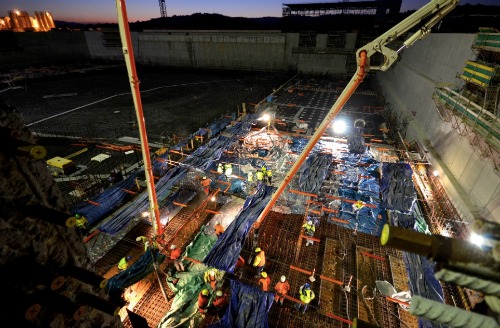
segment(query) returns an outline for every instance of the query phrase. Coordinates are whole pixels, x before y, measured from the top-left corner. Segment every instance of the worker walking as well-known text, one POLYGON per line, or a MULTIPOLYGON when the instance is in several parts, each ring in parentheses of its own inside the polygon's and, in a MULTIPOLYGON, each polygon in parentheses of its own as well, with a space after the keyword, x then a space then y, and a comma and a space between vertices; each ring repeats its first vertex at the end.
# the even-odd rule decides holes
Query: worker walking
POLYGON ((198 310, 202 315, 206 313, 208 306, 210 298, 210 293, 208 289, 203 289, 200 293, 198 297, 198 310))
POLYGON ((255 257, 253 261, 253 266, 256 270, 256 278, 259 278, 261 274, 264 269, 265 263, 266 262, 265 253, 260 247, 257 247, 255 250, 255 257))
POLYGON ((300 287, 299 291, 300 297, 300 301, 304 303, 297 303, 296 305, 296 309, 300 312, 305 313, 310 302, 315 298, 315 294, 314 293, 311 289, 310 283, 306 283, 300 287))
POLYGON ((224 227, 219 223, 221 222, 216 222, 216 223, 214 227, 215 233, 217 237, 221 237, 220 236, 224 231, 224 227))
POLYGON ((137 243, 138 242, 141 242, 144 246, 144 251, 147 251, 148 247, 149 247, 150 243, 147 237, 145 236, 140 236, 136 238, 137 243))
POLYGON ((201 182, 201 184, 205 194, 208 195, 209 193, 209 189, 211 182, 211 180, 205 176, 203 176, 201 182))
POLYGON ((223 290, 217 290, 216 292, 216 296, 212 303, 216 311, 219 318, 222 318, 226 310, 229 303, 228 297, 221 291, 223 290))
POLYGON ((173 243, 170 247, 171 250, 170 259, 173 260, 175 268, 180 272, 185 270, 184 266, 182 262, 181 254, 181 250, 175 245, 173 243))
POLYGON ((118 270, 121 271, 126 270, 128 267, 128 262, 133 258, 130 256, 125 256, 127 257, 123 257, 119 262, 118 266, 118 270))
MULTIPOLYGON (((312 237, 314 235, 315 231, 315 227, 312 220, 309 220, 302 226, 304 235, 312 237)), ((306 246, 314 244, 312 239, 307 239, 306 246)))
POLYGON ((265 292, 269 291, 270 283, 271 285, 271 280, 269 276, 268 276, 266 272, 262 272, 261 274, 261 278, 260 278, 258 283, 261 287, 263 289, 261 290, 265 292))
POLYGON ((285 275, 281 275, 280 282, 277 283, 274 288, 276 292, 274 300, 276 302, 280 301, 280 305, 283 305, 284 299, 283 295, 286 295, 290 289, 290 286, 288 282, 285 275))

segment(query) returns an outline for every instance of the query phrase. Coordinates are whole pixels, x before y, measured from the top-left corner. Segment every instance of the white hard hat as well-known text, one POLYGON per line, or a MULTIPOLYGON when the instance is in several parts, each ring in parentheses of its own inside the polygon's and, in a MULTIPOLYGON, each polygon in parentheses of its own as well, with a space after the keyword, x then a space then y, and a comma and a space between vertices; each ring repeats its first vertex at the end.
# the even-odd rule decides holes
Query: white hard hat
POLYGON ((286 278, 285 274, 284 276, 283 274, 280 279, 282 281, 280 282, 285 282, 286 278))
POLYGON ((170 247, 171 250, 176 249, 176 245, 172 244, 170 247))
POLYGON ((221 223, 218 221, 214 224, 219 225, 221 223))
POLYGON ((221 297, 223 294, 224 293, 220 290, 217 290, 216 292, 216 296, 221 297))
POLYGON ((308 225, 312 225, 314 223, 310 220, 308 221, 307 222, 308 225))
POLYGON ((141 237, 137 237, 136 240, 138 242, 139 242, 143 239, 141 237))

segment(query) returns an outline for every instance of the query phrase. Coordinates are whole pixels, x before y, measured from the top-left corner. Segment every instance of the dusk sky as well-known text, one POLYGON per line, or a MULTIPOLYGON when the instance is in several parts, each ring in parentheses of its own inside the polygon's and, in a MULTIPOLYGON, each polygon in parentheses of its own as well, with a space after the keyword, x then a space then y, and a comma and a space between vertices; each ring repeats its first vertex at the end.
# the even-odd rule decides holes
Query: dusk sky
MULTIPOLYGON (((10 0, 0 0, 0 16, 8 16, 8 11, 15 9, 28 12, 30 16, 34 16, 34 11, 50 11, 56 20, 97 23, 116 22, 116 16, 115 1, 110 0, 10 0)), ((292 0, 288 1, 276 0, 253 0, 249 1, 237 0, 166 0, 167 16, 180 15, 189 15, 197 12, 202 13, 217 13, 234 17, 263 17, 267 16, 280 17, 282 13, 282 3, 327 2, 323 1, 304 1, 292 0)), ((158 0, 126 0, 129 17, 129 21, 133 22, 139 20, 143 21, 160 16, 158 0)), ((425 0, 403 0, 402 11, 417 9, 429 1, 425 0)), ((471 4, 498 5, 499 0, 461 0, 460 4, 470 3, 471 4)))

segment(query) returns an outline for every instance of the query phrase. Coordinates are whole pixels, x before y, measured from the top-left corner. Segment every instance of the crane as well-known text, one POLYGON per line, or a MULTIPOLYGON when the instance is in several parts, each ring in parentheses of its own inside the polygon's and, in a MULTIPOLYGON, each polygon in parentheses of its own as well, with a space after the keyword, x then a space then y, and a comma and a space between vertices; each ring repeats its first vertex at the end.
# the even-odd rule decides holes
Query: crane
POLYGON ((159 0, 160 12, 160 14, 162 18, 165 17, 167 17, 167 13, 166 8, 165 0, 159 0))
POLYGON ((431 0, 430 2, 374 40, 361 48, 356 52, 357 70, 320 125, 292 167, 279 187, 254 224, 254 228, 259 228, 262 221, 269 212, 301 166, 309 154, 328 127, 361 83, 366 75, 371 70, 375 70, 386 71, 398 59, 398 54, 428 34, 433 26, 437 23, 453 9, 457 6, 459 0, 431 0), (391 43, 414 27, 421 26, 416 32, 407 39, 399 49, 393 50, 386 46, 391 43), (383 63, 379 66, 370 66, 370 57, 377 53, 383 56, 383 63))

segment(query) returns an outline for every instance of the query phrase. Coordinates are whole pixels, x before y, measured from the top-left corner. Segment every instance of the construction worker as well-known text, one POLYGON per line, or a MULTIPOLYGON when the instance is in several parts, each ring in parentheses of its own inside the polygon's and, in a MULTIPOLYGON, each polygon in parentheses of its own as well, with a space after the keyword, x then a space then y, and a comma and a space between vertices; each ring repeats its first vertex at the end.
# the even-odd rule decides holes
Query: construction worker
POLYGON ((249 186, 252 186, 253 184, 253 174, 252 172, 248 172, 247 175, 247 182, 249 186))
POLYGON ((86 218, 77 213, 74 216, 76 220, 76 224, 75 222, 77 228, 84 229, 87 225, 88 222, 87 222, 86 218))
POLYGON ((267 181, 269 184, 270 186, 272 183, 272 172, 271 170, 267 170, 264 172, 266 177, 267 177, 267 181))
POLYGON ((212 290, 216 290, 217 285, 218 281, 218 274, 217 269, 213 269, 213 268, 206 271, 204 277, 204 281, 209 284, 212 288, 212 290))
POLYGON ((269 291, 270 283, 271 285, 271 280, 269 276, 268 276, 266 272, 262 272, 261 274, 261 278, 259 280, 258 284, 261 286, 262 290, 266 292, 269 291))
MULTIPOLYGON (((315 227, 312 220, 308 220, 302 227, 305 235, 308 236, 312 237, 313 236, 315 231, 315 227)), ((306 246, 314 244, 312 239, 307 239, 306 246)))
POLYGON ((280 282, 277 283, 274 288, 276 292, 275 297, 275 302, 279 301, 281 306, 282 304, 283 306, 284 298, 282 295, 286 295, 290 289, 290 285, 289 284, 287 280, 286 282, 286 276, 282 275, 280 279, 280 282))
POLYGON ((185 270, 184 266, 182 262, 181 255, 181 251, 176 245, 172 244, 170 247, 171 250, 170 259, 173 260, 175 268, 180 272, 185 270))
POLYGON ((265 176, 263 172, 261 171, 263 170, 260 170, 256 171, 256 177, 259 185, 264 182, 264 178, 265 176))
POLYGON ((203 176, 201 182, 201 184, 203 188, 205 194, 208 195, 209 193, 209 189, 211 182, 211 180, 205 176, 203 176))
POLYGON ((222 163, 218 163, 217 170, 217 171, 219 174, 223 174, 224 172, 224 168, 222 163))
POLYGON ((299 290, 300 298, 301 302, 303 302, 303 304, 299 303, 296 304, 296 309, 300 312, 302 308, 302 313, 305 313, 310 302, 315 298, 315 294, 314 293, 311 289, 311 287, 309 283, 305 283, 305 284, 301 286, 299 290))
POLYGON ((123 257, 119 262, 118 266, 118 270, 121 271, 126 270, 128 267, 128 262, 133 258, 130 256, 125 256, 127 257, 123 257))
POLYGON ((225 174, 227 178, 228 177, 232 175, 232 172, 233 168, 231 163, 226 163, 224 166, 225 171, 224 174, 225 174))
POLYGON ((138 242, 142 242, 144 246, 144 251, 147 251, 148 248, 150 243, 147 237, 143 236, 140 236, 136 238, 137 243, 138 242))
POLYGON ((216 311, 219 318, 222 318, 226 310, 229 303, 228 297, 221 291, 223 290, 217 290, 216 292, 216 296, 212 303, 216 311))
POLYGON ((210 298, 210 293, 208 289, 203 289, 200 293, 198 297, 198 310, 201 314, 205 314, 208 307, 209 302, 210 298))
POLYGON ((216 222, 216 223, 214 227, 215 233, 217 237, 221 237, 220 236, 224 231, 224 227, 219 223, 221 222, 216 222))
POLYGON ((266 262, 265 253, 260 247, 257 247, 255 250, 255 257, 253 262, 253 266, 256 270, 256 274, 255 278, 259 278, 261 274, 264 269, 265 263, 266 262))

